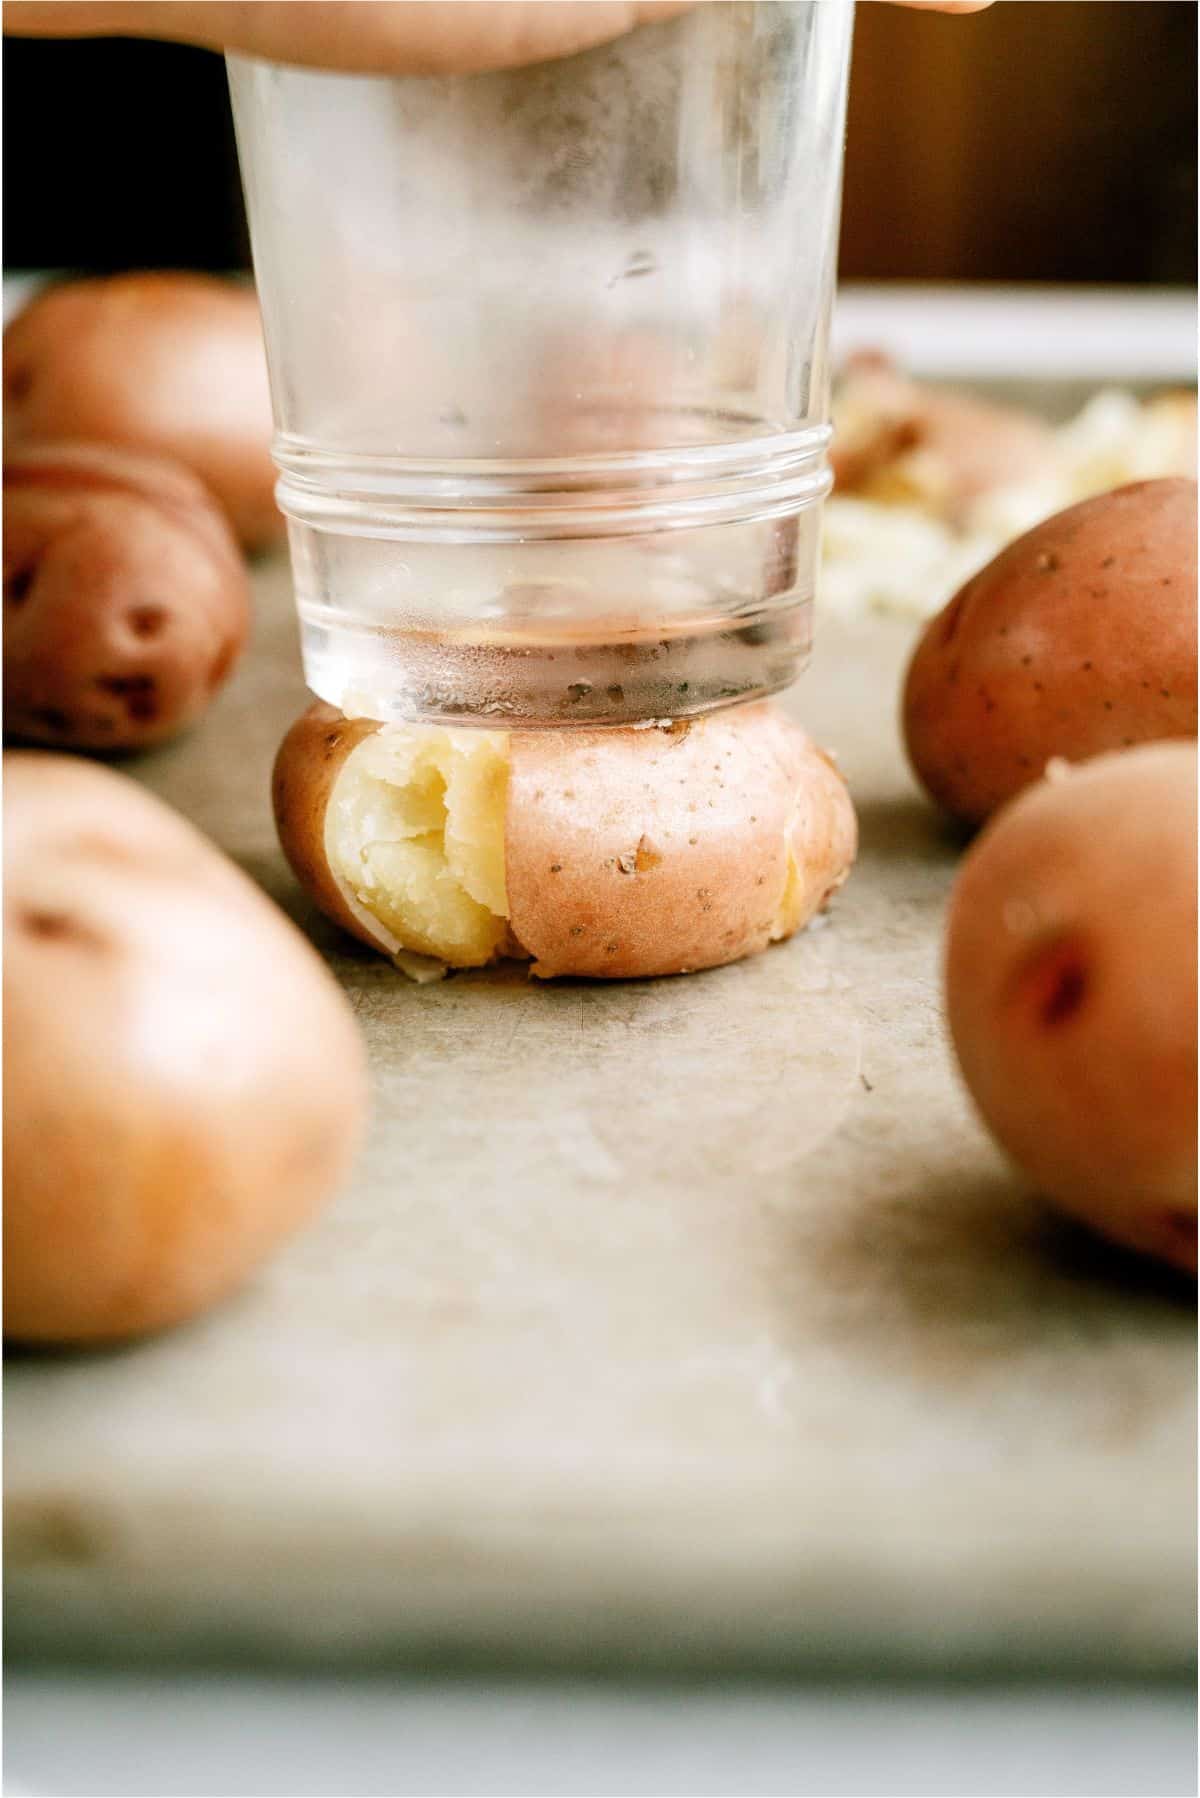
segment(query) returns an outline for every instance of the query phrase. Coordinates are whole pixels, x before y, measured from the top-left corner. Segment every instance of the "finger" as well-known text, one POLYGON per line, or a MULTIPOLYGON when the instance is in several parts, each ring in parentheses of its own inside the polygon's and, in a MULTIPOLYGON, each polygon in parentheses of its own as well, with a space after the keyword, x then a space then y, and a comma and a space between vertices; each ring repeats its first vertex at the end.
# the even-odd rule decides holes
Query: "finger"
POLYGON ((4 30, 19 35, 70 37, 105 35, 164 38, 286 62, 348 71, 435 74, 512 67, 568 55, 619 36, 638 25, 684 11, 691 0, 458 0, 451 5, 422 3, 418 0, 334 0, 316 5, 303 0, 11 0, 4 8, 4 30))

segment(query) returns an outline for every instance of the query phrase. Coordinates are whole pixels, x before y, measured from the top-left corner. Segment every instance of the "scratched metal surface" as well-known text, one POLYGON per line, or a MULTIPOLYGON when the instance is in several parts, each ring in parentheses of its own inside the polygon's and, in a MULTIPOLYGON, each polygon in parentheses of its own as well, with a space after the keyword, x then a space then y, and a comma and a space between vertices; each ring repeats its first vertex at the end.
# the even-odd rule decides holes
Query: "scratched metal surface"
POLYGON ((272 750, 302 700, 283 565, 260 569, 255 653, 199 732, 132 770, 211 833, 313 932, 354 1002, 374 1062, 375 1126, 351 1187, 236 1300, 196 1325, 119 1355, 12 1358, 7 1371, 7 1626, 17 1654, 355 1659, 496 1656, 588 1664, 1179 1668, 1193 1644, 1193 1314, 1185 1292, 1048 1219, 990 1148, 954 1079, 937 1007, 938 923, 958 852, 913 790, 894 729, 895 692, 910 633, 895 621, 821 622, 816 667, 789 703, 841 757, 862 816, 862 861, 824 927, 738 967, 664 983, 532 986, 518 972, 473 975, 418 989, 340 937, 300 900, 275 845, 265 794, 272 750))

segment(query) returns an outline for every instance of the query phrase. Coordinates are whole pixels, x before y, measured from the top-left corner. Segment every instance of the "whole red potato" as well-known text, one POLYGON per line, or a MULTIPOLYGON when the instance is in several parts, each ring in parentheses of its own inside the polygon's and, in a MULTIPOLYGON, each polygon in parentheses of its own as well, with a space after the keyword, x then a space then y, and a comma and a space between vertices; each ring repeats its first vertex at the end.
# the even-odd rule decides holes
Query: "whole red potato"
POLYGON ((4 332, 4 444, 8 451, 51 440, 99 442, 172 457, 197 474, 223 504, 243 545, 254 551, 280 540, 285 526, 274 500, 275 471, 270 455, 272 417, 259 311, 253 291, 228 281, 191 273, 134 273, 58 284, 37 295, 4 332))
POLYGON ((1030 790, 996 816, 965 858, 950 901, 944 989, 952 1038, 968 1088, 994 1136, 1044 1195, 1112 1239, 1194 1272, 1196 1265, 1197 1110, 1197 877, 1195 744, 1160 743, 1098 757, 1030 790))
POLYGON ((367 1100, 363 1049, 348 1002, 310 944, 253 883, 190 825, 135 782, 106 768, 49 753, 17 753, 4 756, 3 1308, 5 1337, 32 1343, 103 1344, 136 1337, 191 1317, 243 1285, 276 1246, 307 1220, 343 1181, 362 1129, 367 1100))
POLYGON ((249 597, 246 567, 223 514, 199 482, 184 469, 167 462, 92 445, 65 444, 29 450, 8 460, 4 470, 4 725, 6 737, 64 748, 107 751, 145 748, 174 735, 201 715, 232 670, 249 630, 249 597))
POLYGON ((1013 542, 965 585, 924 631, 909 666, 903 701, 903 730, 913 768, 935 801, 952 815, 974 825, 1040 776, 1051 759, 1074 761, 1151 740, 1194 737, 1197 729, 1197 482, 1173 478, 1136 483, 1082 502, 1054 516, 1013 542))

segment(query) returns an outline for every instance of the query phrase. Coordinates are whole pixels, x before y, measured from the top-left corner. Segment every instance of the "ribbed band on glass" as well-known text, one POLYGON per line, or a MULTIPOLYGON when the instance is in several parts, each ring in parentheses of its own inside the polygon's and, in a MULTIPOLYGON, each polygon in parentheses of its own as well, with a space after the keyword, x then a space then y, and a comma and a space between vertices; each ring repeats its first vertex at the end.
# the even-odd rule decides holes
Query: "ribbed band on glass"
POLYGON ((277 436, 273 453, 281 473, 276 492, 282 512, 303 527, 341 535, 437 542, 505 542, 632 535, 786 516, 821 501, 833 484, 826 457, 830 428, 823 426, 729 443, 560 459, 427 461, 320 449, 293 437, 277 436))

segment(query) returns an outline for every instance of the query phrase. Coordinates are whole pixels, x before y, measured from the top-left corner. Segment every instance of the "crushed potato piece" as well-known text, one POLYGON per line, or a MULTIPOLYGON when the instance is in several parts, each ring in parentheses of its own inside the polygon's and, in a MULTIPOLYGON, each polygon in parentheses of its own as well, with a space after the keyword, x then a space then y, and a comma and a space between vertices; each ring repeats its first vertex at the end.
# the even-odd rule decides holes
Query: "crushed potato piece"
MULTIPOLYGON (((919 489, 907 476, 913 458, 879 472, 868 496, 835 493, 826 504, 820 598, 829 609, 847 614, 881 610, 919 619, 934 616, 966 581, 1016 537, 1073 503, 1130 482, 1173 475, 1195 475, 1195 401, 1189 393, 1166 393, 1144 403, 1126 391, 1104 390, 1095 394, 1075 417, 1055 432, 1054 469, 1034 482, 1005 485, 979 495, 954 523, 940 513, 934 484, 919 489)), ((851 414, 851 433, 863 433, 863 421, 851 414)))
POLYGON ((505 883, 504 838, 509 753, 507 733, 391 725, 364 739, 350 754, 334 788, 326 822, 326 847, 331 868, 365 909, 395 937, 401 950, 466 966, 481 966, 501 954, 507 939, 508 902, 505 883))

